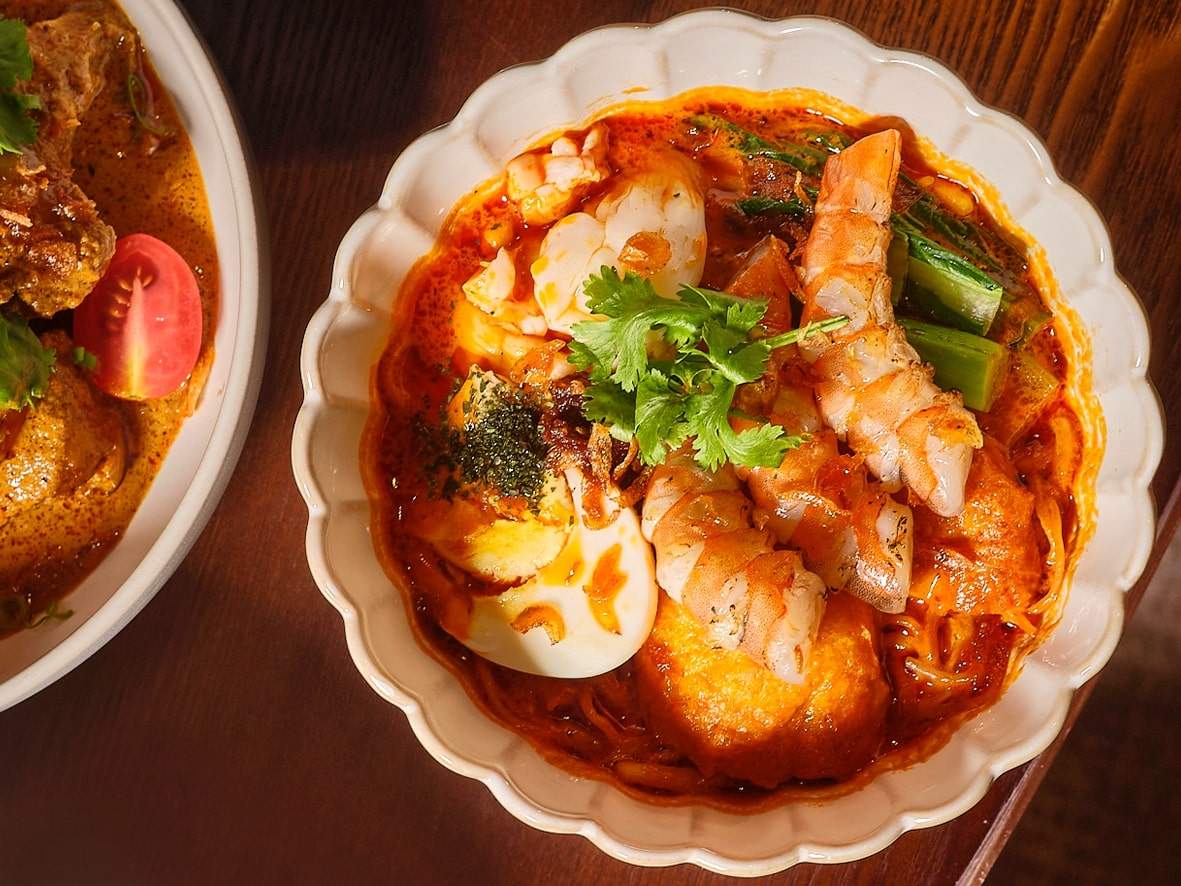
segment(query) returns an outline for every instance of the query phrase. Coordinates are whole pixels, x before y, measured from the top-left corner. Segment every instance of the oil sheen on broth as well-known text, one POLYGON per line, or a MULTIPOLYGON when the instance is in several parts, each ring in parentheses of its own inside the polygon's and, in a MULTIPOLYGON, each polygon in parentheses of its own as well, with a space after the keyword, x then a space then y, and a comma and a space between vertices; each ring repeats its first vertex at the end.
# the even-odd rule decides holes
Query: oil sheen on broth
MULTIPOLYGON (((891 126, 902 132, 902 174, 893 200, 896 213, 921 200, 938 212, 922 232, 943 243, 939 225, 969 224, 982 267, 1005 287, 1005 302, 987 336, 1010 350, 1009 369, 991 409, 975 413, 986 439, 974 457, 966 509, 946 519, 915 503, 913 578, 903 613, 882 613, 843 592, 831 593, 818 640, 835 684, 802 705, 799 691, 737 653, 712 649, 683 609, 662 598, 653 633, 638 655, 610 672, 586 679, 556 679, 500 667, 462 645, 472 600, 500 588, 458 573, 406 524, 418 500, 431 495, 420 468, 426 458, 421 430, 443 409, 475 359, 455 336, 454 312, 465 309, 462 286, 507 244, 516 251, 518 269, 529 268, 549 225, 526 224, 498 178, 478 188, 453 210, 433 251, 412 270, 397 300, 391 338, 374 372, 371 411, 361 455, 374 515, 374 542, 386 572, 407 597, 422 644, 454 673, 484 712, 529 740, 547 759, 571 772, 609 780, 631 794, 661 802, 699 802, 748 809, 808 794, 850 789, 883 767, 906 765, 938 749, 965 717, 994 702, 1019 667, 1020 658, 1052 628, 1061 606, 1063 578, 1084 533, 1076 504, 1077 487, 1092 449, 1072 396, 1063 321, 1027 263, 1025 242, 997 222, 976 193, 933 166, 904 122, 832 110, 824 101, 715 89, 660 103, 630 103, 598 117, 606 129, 610 167, 617 174, 644 168, 670 149, 694 164, 704 184, 708 245, 701 285, 725 290, 755 246, 773 234, 797 263, 811 223, 811 212, 743 212, 734 208, 741 197, 813 200, 820 173, 802 176, 779 160, 748 156, 741 182, 711 148, 719 133, 699 121, 718 118, 769 143, 835 148, 891 126), (749 693, 749 704, 719 711, 710 693, 749 693), (499 243, 496 231, 512 232, 507 243, 499 243), (803 722, 828 718, 825 729, 803 722), (742 688, 717 689, 729 680, 742 688)), ((599 197, 601 185, 581 195, 583 205, 599 197)))

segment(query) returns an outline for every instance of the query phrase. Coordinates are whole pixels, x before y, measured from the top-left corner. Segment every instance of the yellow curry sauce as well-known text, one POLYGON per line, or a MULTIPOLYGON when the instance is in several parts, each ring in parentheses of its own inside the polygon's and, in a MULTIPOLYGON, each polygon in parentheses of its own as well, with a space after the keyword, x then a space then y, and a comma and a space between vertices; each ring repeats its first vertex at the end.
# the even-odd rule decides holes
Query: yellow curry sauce
MULTIPOLYGON (((159 139, 144 130, 131 110, 127 85, 133 59, 128 52, 116 53, 107 72, 106 85, 84 117, 74 139, 74 178, 119 237, 138 232, 150 233, 177 249, 195 273, 202 298, 204 326, 200 357, 190 378, 168 397, 141 402, 107 399, 118 407, 125 424, 128 448, 127 471, 120 485, 108 494, 87 495, 84 490, 46 502, 9 520, 0 534, 0 634, 16 629, 75 587, 102 559, 125 531, 185 420, 197 404, 214 356, 213 341, 218 313, 218 264, 212 223, 198 160, 180 119, 146 54, 142 56, 143 74, 151 89, 155 113, 172 134, 159 139)), ((30 23, 57 16, 72 5, 64 0, 0 1, 0 14, 30 23)), ((70 311, 35 325, 35 329, 70 328, 70 311)), ((70 361, 70 354, 57 354, 58 361, 70 361)))
MULTIPOLYGON (((787 139, 819 127, 857 137, 892 126, 903 132, 903 172, 943 205, 977 224, 986 236, 1008 245, 1012 258, 1000 272, 1021 295, 1003 322, 1016 327, 1043 311, 1054 317, 1025 345, 1060 381, 1060 390, 1034 424, 1009 441, 1007 451, 1021 481, 1055 502, 1061 516, 1064 551, 1054 552, 1043 542, 1041 553, 1047 564, 1037 582, 1011 596, 1034 601, 997 615, 933 625, 926 649, 936 661, 949 657, 948 645, 956 645, 956 687, 941 686, 938 679, 909 679, 904 660, 917 654, 896 639, 925 620, 927 600, 911 598, 904 617, 878 615, 878 653, 893 693, 882 742, 861 772, 840 784, 792 781, 772 791, 726 777, 705 776, 656 734, 636 690, 633 661, 597 678, 566 680, 530 675, 489 663, 461 645, 471 594, 495 592, 472 580, 462 587, 429 545, 405 527, 414 501, 429 495, 419 469, 422 453, 413 428, 440 410, 472 362, 457 313, 468 309, 460 286, 495 254, 484 233, 501 223, 514 232, 513 247, 520 250, 519 267, 529 267, 545 231, 524 225, 498 179, 483 184, 459 203, 443 227, 434 249, 411 270, 395 304, 391 338, 373 373, 370 414, 360 455, 372 507, 374 544, 388 576, 405 595, 421 644, 456 675, 474 701, 490 716, 529 740, 548 760, 576 774, 608 780, 637 797, 662 802, 702 802, 741 810, 854 787, 882 768, 910 765, 942 746, 962 720, 993 702, 1018 672, 1021 657, 1045 637, 1061 611, 1063 587, 1091 527, 1091 488, 1102 444, 1101 420, 1089 391, 1085 341, 1069 311, 1057 299, 1052 280, 1037 247, 1015 229, 983 181, 939 156, 898 119, 875 119, 814 93, 753 94, 731 89, 705 89, 663 103, 630 103, 596 115, 609 129, 610 165, 618 173, 642 165, 645 153, 670 146, 695 159, 697 147, 685 121, 692 114, 710 111, 766 137, 787 139)), ((702 285, 723 289, 740 257, 768 231, 757 223, 737 224, 707 197, 708 252, 702 285)), ((1014 372, 989 414, 978 416, 985 433, 1004 440, 1023 403, 1022 379, 1014 372)), ((708 191, 712 171, 700 160, 708 191)), ((946 587, 926 589, 928 594, 955 593, 946 587)), ((997 336, 1018 335, 1018 329, 1001 329, 997 336)), ((916 573, 923 554, 915 547, 916 573)))

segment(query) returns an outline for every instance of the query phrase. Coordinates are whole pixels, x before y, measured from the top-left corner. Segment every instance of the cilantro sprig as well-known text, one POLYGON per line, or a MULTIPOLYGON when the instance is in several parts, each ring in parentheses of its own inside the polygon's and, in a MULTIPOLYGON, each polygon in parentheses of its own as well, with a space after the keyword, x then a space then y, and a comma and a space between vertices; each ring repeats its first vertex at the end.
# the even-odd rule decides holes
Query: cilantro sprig
POLYGON ((41 107, 40 100, 35 96, 13 91, 18 82, 28 80, 32 75, 33 67, 27 41, 27 27, 22 21, 0 17, 0 153, 21 153, 22 147, 35 141, 37 136, 37 125, 28 112, 41 107))
POLYGON ((0 416, 11 410, 20 410, 32 405, 44 395, 57 357, 53 349, 44 347, 26 321, 18 317, 0 313, 0 416))
POLYGON ((583 402, 587 419, 605 424, 616 439, 637 441, 643 462, 655 465, 691 438, 697 464, 714 471, 727 461, 740 466, 778 467, 786 452, 806 442, 806 436, 789 435, 778 425, 762 422, 737 432, 730 423, 737 386, 762 377, 773 349, 797 342, 814 333, 833 331, 848 322, 846 317, 832 318, 770 337, 752 337, 767 308, 766 300, 745 298, 701 287, 683 286, 673 299, 661 297, 647 279, 630 272, 623 277, 606 265, 584 285, 590 311, 603 318, 574 324, 570 362, 588 373, 590 381, 583 402))

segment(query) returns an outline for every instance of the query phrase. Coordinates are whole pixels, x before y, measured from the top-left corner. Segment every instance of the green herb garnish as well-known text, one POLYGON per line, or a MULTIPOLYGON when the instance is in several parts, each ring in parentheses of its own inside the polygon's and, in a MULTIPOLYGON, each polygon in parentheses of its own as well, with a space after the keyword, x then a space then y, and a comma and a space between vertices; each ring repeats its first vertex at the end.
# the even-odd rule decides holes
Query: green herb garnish
POLYGON ((733 147, 750 158, 757 157, 784 162, 806 173, 817 172, 823 165, 829 152, 809 145, 786 143, 774 143, 722 117, 712 114, 699 114, 688 118, 691 124, 698 127, 728 133, 733 147))
POLYGON ((38 97, 14 91, 18 82, 27 81, 32 75, 33 67, 27 41, 27 29, 25 24, 18 20, 0 17, 0 153, 21 153, 23 146, 33 143, 37 137, 37 123, 28 112, 42 106, 38 97))
POLYGON ((786 215, 799 219, 805 218, 812 207, 804 203, 797 198, 791 198, 787 200, 762 196, 753 196, 740 199, 735 202, 735 206, 746 216, 769 215, 786 215))
POLYGON ((30 616, 28 626, 31 629, 39 627, 50 621, 65 621, 74 614, 73 610, 64 609, 60 607, 59 601, 56 600, 51 602, 45 610, 36 616, 30 616))
POLYGON ((154 103, 150 88, 145 78, 137 72, 133 71, 128 77, 127 84, 128 98, 133 112, 140 125, 148 132, 161 138, 166 138, 174 135, 173 130, 160 120, 154 109, 154 103))
POLYGON ((804 443, 807 437, 788 435, 781 426, 763 422, 736 432, 730 422, 737 385, 758 379, 764 373, 772 351, 816 333, 834 330, 849 322, 846 317, 834 318, 768 338, 751 337, 767 309, 766 300, 743 298, 701 287, 683 286, 673 299, 661 297, 647 279, 630 272, 623 277, 606 265, 584 285, 590 311, 605 318, 574 325, 570 361, 591 376, 583 404, 587 418, 604 424, 618 440, 636 439, 642 460, 648 465, 660 464, 672 450, 692 438, 697 464, 714 471, 728 460, 736 465, 778 467, 787 451, 804 443))
POLYGON ((0 314, 0 414, 15 409, 23 409, 44 395, 55 360, 54 349, 44 347, 23 319, 0 314))
POLYGON ((96 355, 88 351, 83 346, 77 346, 72 350, 72 355, 75 365, 87 370, 94 371, 97 367, 98 360, 96 355))
POLYGON ((448 446, 460 485, 483 484, 505 497, 520 497, 533 504, 540 499, 544 487, 546 446, 540 434, 541 405, 525 391, 511 386, 492 373, 473 370, 462 405, 462 426, 452 432, 448 446))

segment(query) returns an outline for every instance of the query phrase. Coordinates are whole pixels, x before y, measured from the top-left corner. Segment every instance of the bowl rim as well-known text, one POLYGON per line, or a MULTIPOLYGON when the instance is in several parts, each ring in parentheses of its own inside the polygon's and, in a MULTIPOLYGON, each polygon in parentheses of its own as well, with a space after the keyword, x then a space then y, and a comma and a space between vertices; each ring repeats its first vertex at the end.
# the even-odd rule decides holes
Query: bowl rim
MULTIPOLYGON (((883 849, 906 831, 944 823, 975 806, 997 777, 1033 758, 1051 743, 1060 730, 1075 689, 1096 673, 1110 657, 1121 633, 1123 608, 1113 605, 1103 637, 1086 661, 1074 668, 1058 694, 1052 717, 1024 741, 990 758, 967 787, 953 799, 936 807, 909 806, 864 839, 840 844, 797 843, 782 853, 757 859, 731 857, 698 847, 646 848, 603 826, 599 820, 546 808, 500 769, 467 757, 448 745, 430 723, 421 698, 376 663, 368 648, 357 607, 337 581, 328 562, 325 539, 329 500, 318 481, 310 447, 318 415, 327 406, 319 359, 324 339, 348 299, 352 263, 365 239, 392 204, 410 158, 428 152, 431 144, 442 141, 448 132, 470 124, 501 80, 559 65, 585 43, 602 39, 604 33, 646 32, 652 34, 681 26, 689 19, 699 19, 702 26, 755 22, 766 28, 810 27, 851 36, 879 60, 901 60, 924 68, 953 90, 969 115, 997 120, 1032 150, 1046 184, 1082 199, 1093 219, 1104 255, 1113 253, 1106 224, 1092 202, 1060 177, 1042 141, 1015 115, 982 103, 961 79, 937 59, 920 52, 883 46, 853 27, 830 17, 806 15, 777 19, 720 7, 687 11, 656 23, 608 24, 573 37, 547 59, 506 67, 475 89, 452 120, 423 134, 402 150, 388 176, 379 201, 352 225, 337 251, 329 297, 309 321, 300 357, 305 397, 293 431, 292 468, 310 513, 306 540, 309 565, 320 590, 342 617, 349 652, 361 673, 378 694, 403 710, 417 739, 436 760, 450 770, 482 782, 510 814, 533 827, 553 833, 579 833, 609 855, 628 863, 651 866, 690 863, 723 874, 753 876, 775 873, 799 862, 839 863, 860 859, 883 849)), ((1141 370, 1134 382, 1148 391, 1152 404, 1143 460, 1129 495, 1142 494, 1148 498, 1147 544, 1150 548, 1156 511, 1149 485, 1160 459, 1163 442, 1163 412, 1158 394, 1141 370)), ((1132 551, 1116 592, 1127 588, 1143 570, 1148 554, 1142 533, 1140 548, 1132 551)), ((1147 315, 1143 306, 1110 262, 1113 279, 1135 309, 1134 319, 1147 343, 1147 315)), ((598 108, 594 105, 581 109, 585 116, 598 108)))
POLYGON ((208 113, 215 121, 230 182, 239 237, 240 306, 236 317, 219 316, 219 323, 234 322, 238 325, 232 351, 214 356, 232 365, 203 456, 178 507, 125 582, 84 623, 43 655, 0 684, 0 711, 6 710, 57 681, 97 652, 143 609, 175 571, 202 532, 225 491, 237 463, 250 428, 262 381, 269 324, 269 255, 267 247, 265 213, 257 183, 258 179, 245 131, 230 92, 205 41, 176 0, 140 0, 150 4, 185 57, 208 113))

